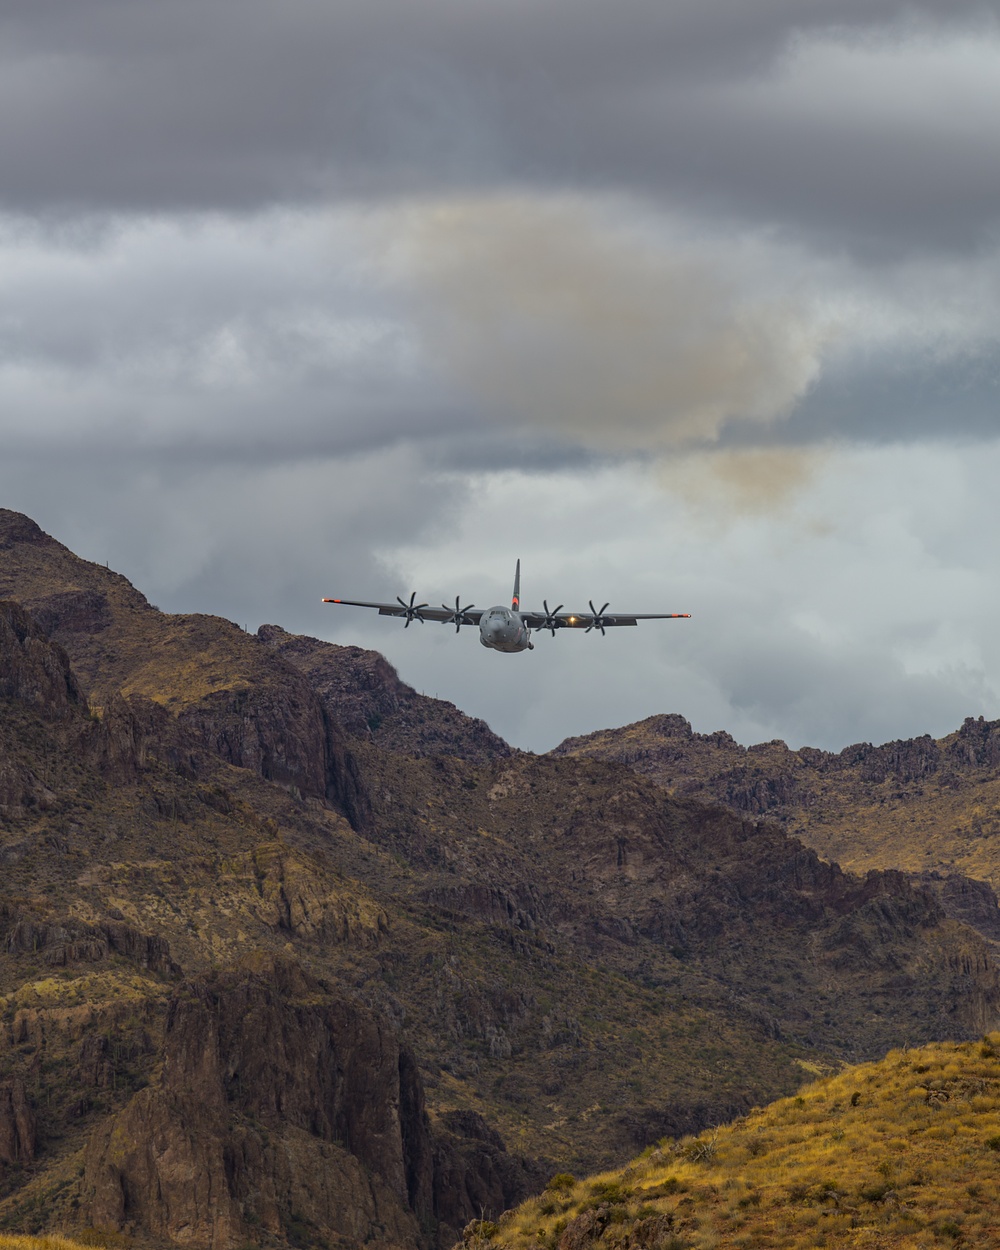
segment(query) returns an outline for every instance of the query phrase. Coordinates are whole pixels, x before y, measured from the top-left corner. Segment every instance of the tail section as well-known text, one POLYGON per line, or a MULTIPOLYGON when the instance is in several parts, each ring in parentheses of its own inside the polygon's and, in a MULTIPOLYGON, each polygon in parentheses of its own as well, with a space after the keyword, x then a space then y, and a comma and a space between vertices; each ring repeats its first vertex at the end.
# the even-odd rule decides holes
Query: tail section
POLYGON ((518 559, 516 565, 515 577, 512 600, 512 608, 515 612, 519 610, 520 592, 520 560, 518 559))

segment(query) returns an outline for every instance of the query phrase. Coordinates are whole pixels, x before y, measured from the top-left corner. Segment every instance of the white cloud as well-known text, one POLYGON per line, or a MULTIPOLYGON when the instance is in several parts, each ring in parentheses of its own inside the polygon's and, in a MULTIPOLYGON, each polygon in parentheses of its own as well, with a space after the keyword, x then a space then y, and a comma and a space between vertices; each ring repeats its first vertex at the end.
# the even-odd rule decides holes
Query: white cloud
POLYGON ((950 28, 910 21, 862 31, 843 27, 825 31, 794 34, 788 41, 785 52, 765 76, 724 85, 714 84, 712 95, 714 106, 780 130, 791 126, 852 135, 858 143, 890 137, 899 144, 911 143, 939 156, 959 145, 965 155, 975 153, 979 159, 1000 155, 1000 136, 992 122, 1000 109, 1000 27, 994 22, 976 29, 959 26, 950 28))
MULTIPOLYGON (((358 214, 267 214, 257 218, 140 219, 111 222, 93 235, 62 237, 12 221, 0 224, 0 430, 8 450, 61 440, 64 446, 104 447, 116 456, 134 449, 183 449, 236 458, 262 442, 293 456, 319 445, 351 447, 405 430, 409 391, 413 380, 413 354, 406 344, 406 331, 359 265, 358 214)), ((425 387, 421 400, 434 403, 432 389, 425 387)))

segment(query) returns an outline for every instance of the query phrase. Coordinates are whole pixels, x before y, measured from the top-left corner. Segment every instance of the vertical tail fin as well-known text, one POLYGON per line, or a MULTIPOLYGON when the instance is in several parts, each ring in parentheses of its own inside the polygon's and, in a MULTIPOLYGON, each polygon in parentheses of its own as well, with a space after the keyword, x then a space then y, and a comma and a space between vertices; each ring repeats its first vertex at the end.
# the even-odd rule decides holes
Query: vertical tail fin
POLYGON ((519 610, 520 594, 520 560, 518 559, 516 563, 516 567, 514 584, 512 602, 512 608, 515 612, 519 610))

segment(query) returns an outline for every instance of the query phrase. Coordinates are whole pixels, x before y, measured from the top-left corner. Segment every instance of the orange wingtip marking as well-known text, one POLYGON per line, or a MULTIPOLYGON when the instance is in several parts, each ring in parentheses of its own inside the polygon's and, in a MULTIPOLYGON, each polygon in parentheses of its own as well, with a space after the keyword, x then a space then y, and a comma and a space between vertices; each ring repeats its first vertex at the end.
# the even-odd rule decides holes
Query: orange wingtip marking
POLYGON ((324 597, 320 602, 329 603, 341 603, 342 601, 338 599, 324 597))

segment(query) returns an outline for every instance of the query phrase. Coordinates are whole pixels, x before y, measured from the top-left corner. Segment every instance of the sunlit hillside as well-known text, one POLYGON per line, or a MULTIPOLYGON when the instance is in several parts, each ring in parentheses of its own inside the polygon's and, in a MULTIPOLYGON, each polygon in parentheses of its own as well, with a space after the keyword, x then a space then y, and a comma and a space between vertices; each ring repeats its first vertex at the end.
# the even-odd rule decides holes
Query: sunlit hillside
POLYGON ((880 1063, 851 1067, 715 1131, 653 1147, 624 1169, 581 1180, 556 1175, 543 1194, 502 1217, 499 1223, 471 1225, 464 1236, 471 1250, 582 1250, 586 1247, 660 1247, 664 1250, 722 1250, 726 1247, 768 1247, 780 1250, 849 1246, 912 1249, 938 1246, 997 1247, 1000 1240, 1000 1033, 976 1043, 947 1043, 891 1053, 880 1063))
POLYGON ((37 1236, 0 1234, 0 1250, 102 1250, 108 1244, 117 1244, 123 1239, 113 1236, 106 1240, 98 1236, 87 1236, 80 1240, 73 1240, 56 1235, 37 1236))

